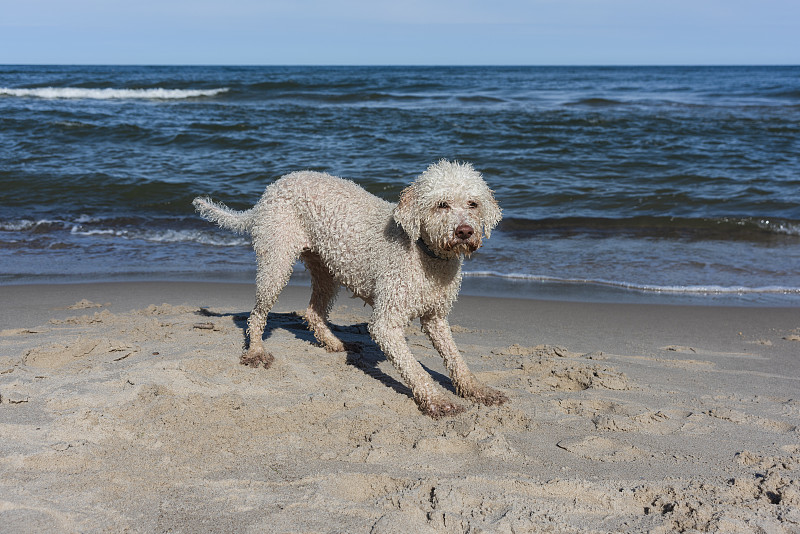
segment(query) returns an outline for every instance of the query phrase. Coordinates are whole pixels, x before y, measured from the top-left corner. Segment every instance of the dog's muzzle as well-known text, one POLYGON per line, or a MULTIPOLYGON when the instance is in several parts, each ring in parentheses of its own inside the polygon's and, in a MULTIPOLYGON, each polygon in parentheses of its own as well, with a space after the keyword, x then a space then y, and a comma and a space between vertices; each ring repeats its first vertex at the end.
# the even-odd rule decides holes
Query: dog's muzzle
POLYGON ((481 246, 481 234, 474 229, 470 224, 461 224, 456 227, 451 238, 442 249, 449 251, 464 254, 470 254, 476 250, 481 246))
POLYGON ((459 239, 466 241, 472 237, 474 233, 474 228, 467 224, 463 224, 458 226, 455 230, 455 236, 459 239))

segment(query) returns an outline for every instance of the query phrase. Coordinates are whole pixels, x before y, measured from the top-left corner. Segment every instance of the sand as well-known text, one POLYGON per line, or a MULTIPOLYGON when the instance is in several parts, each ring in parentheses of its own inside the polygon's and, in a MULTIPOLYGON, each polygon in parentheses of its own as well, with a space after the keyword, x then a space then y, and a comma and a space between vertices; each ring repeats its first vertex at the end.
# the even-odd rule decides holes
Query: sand
MULTIPOLYGON (((340 337, 362 345, 362 353, 331 354, 316 345, 301 319, 309 289, 289 286, 270 316, 267 345, 277 359, 270 370, 243 367, 238 361, 253 290, 250 284, 170 283, 0 286, 0 531, 5 532, 345 532, 349 533, 578 532, 800 532, 800 309, 696 307, 565 303, 461 296, 451 317, 455 337, 468 363, 483 381, 506 392, 512 402, 502 407, 473 406, 456 417, 434 420, 420 414, 398 375, 365 333, 369 309, 341 294, 331 318, 340 337)), ((449 393, 453 391, 440 360, 415 323, 406 329, 411 350, 449 393)))

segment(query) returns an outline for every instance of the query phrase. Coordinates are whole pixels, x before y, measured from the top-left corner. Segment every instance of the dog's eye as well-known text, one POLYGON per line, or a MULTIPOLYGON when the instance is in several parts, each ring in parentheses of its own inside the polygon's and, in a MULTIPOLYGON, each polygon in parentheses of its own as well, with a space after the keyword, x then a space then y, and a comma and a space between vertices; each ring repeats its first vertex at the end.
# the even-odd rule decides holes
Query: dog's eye
POLYGON ((470 201, 469 203, 468 201, 468 206, 470 209, 474 209, 478 207, 478 203, 474 201, 470 201))
POLYGON ((443 210, 451 208, 450 207, 450 205, 446 202, 441 202, 438 204, 438 208, 443 210))

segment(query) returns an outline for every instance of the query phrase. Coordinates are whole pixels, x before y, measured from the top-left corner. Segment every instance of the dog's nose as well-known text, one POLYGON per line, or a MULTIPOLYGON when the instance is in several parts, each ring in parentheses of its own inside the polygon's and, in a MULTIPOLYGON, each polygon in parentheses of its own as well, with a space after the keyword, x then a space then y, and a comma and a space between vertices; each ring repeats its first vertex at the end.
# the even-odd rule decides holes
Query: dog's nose
POLYGON ((463 224, 458 226, 455 230, 455 234, 459 239, 466 240, 470 238, 474 233, 474 228, 467 224, 463 224))

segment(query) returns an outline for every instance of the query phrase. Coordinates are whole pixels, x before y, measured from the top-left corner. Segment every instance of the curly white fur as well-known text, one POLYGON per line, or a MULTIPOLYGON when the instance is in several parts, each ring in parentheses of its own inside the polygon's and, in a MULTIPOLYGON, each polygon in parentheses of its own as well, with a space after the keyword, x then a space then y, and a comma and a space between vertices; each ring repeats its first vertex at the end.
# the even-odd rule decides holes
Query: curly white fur
POLYGON ((448 400, 412 355, 405 340, 403 326, 416 317, 445 362, 457 392, 464 397, 489 405, 507 401, 503 394, 479 383, 467 366, 454 343, 447 317, 460 289, 462 258, 480 248, 484 232, 488 237, 501 218, 501 211, 489 187, 471 165, 442 160, 432 165, 402 192, 398 205, 375 197, 353 182, 321 173, 306 171, 291 173, 267 187, 259 202, 250 210, 239 212, 200 197, 193 201, 197 211, 205 218, 234 231, 251 235, 258 262, 256 303, 248 322, 248 348, 242 358, 243 363, 269 366, 273 357, 264 350, 262 339, 268 313, 288 281, 295 261, 299 258, 305 263, 312 277, 312 294, 306 318, 317 339, 330 351, 344 351, 346 346, 331 332, 326 319, 341 284, 374 308, 369 327, 370 333, 410 387, 420 410, 434 417, 456 413, 464 408, 448 400))

